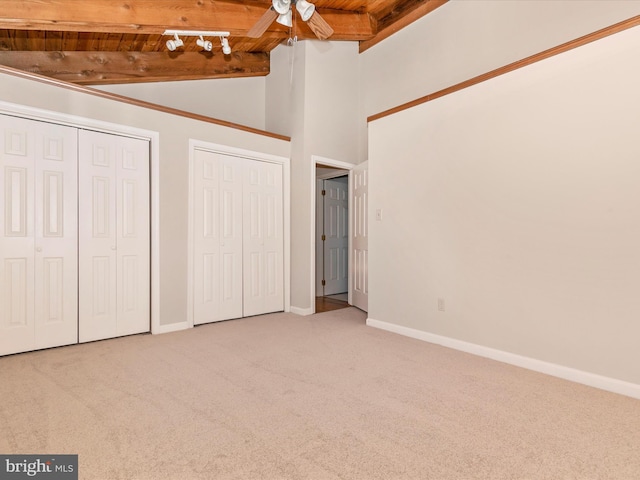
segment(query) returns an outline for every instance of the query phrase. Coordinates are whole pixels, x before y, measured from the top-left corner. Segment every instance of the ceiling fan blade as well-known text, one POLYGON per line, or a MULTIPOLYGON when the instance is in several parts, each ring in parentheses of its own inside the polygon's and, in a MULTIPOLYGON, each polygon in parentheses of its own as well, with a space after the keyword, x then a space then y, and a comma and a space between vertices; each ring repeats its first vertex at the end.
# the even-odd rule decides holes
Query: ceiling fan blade
POLYGON ((262 16, 251 28, 247 33, 246 36, 252 38, 257 38, 261 37, 275 19, 277 18, 278 14, 274 9, 272 5, 262 16))
POLYGON ((316 10, 307 22, 310 28, 314 33, 320 40, 325 40, 329 38, 334 32, 332 28, 321 16, 316 10))

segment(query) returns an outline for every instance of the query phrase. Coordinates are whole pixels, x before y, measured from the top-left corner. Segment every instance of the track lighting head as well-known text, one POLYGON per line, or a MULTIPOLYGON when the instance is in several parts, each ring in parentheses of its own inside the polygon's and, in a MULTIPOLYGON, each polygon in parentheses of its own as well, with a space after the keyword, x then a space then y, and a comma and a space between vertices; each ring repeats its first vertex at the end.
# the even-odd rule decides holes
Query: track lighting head
POLYGON ((201 47, 206 51, 211 51, 213 46, 212 47, 212 42, 207 40, 204 40, 202 35, 200 35, 199 39, 196 40, 196 44, 201 47))
POLYGON ((177 33, 174 33, 174 38, 167 41, 166 45, 169 51, 174 51, 177 50, 175 49, 184 45, 183 41, 179 38, 177 33))
POLYGON ((228 55, 231 53, 231 49, 229 44, 228 42, 228 38, 224 37, 220 37, 221 39, 222 50, 223 54, 228 55))

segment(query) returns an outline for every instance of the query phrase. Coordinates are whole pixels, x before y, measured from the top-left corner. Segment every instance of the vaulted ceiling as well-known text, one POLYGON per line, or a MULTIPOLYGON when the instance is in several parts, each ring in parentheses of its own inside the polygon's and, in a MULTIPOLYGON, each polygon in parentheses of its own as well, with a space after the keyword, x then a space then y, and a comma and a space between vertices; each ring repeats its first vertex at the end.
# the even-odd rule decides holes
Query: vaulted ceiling
POLYGON ((70 82, 87 85, 255 76, 263 76, 269 74, 269 54, 272 49, 292 39, 316 39, 314 20, 325 20, 332 31, 329 41, 358 41, 362 52, 415 20, 444 4, 448 0, 311 0, 316 8, 309 25, 293 8, 293 26, 289 28, 279 24, 267 12, 272 4, 271 0, 85 0, 1 0, 0 5, 0 64, 70 82), (217 38, 211 38, 214 48, 209 53, 196 44, 197 37, 181 37, 185 45, 172 52, 167 49, 165 30, 227 31, 232 54, 224 55, 217 38), (249 38, 261 20, 269 25, 258 38, 249 38))

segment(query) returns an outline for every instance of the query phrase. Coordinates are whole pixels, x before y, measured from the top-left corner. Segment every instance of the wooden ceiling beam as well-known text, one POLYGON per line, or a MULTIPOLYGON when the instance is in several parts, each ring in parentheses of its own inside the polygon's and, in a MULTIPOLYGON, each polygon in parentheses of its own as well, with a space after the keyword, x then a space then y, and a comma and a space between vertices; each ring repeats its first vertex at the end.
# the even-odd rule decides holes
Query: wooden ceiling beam
MULTIPOLYGON (((265 11, 266 7, 214 0, 202 0, 191 2, 179 2, 162 0, 92 0, 87 2, 74 0, 2 0, 0 11, 0 28, 6 29, 114 33, 160 34, 167 29, 229 31, 231 36, 245 36, 248 30, 255 24, 265 11)), ((318 10, 335 31, 331 39, 360 41, 372 38, 374 34, 368 13, 325 10, 318 10)), ((274 22, 265 35, 288 38, 288 29, 274 22)), ((315 38, 304 22, 298 22, 300 32, 305 36, 300 38, 315 38)))
POLYGON ((0 64, 28 72, 82 85, 93 85, 123 83, 131 83, 236 77, 263 76, 270 72, 269 54, 240 52, 225 56, 219 53, 171 52, 79 52, 75 51, 59 52, 28 52, 0 51, 0 64))
POLYGON ((400 5, 397 5, 398 9, 391 12, 379 20, 376 28, 377 32, 375 36, 369 39, 360 42, 359 51, 361 53, 365 51, 415 21, 447 3, 450 0, 407 0, 400 5))

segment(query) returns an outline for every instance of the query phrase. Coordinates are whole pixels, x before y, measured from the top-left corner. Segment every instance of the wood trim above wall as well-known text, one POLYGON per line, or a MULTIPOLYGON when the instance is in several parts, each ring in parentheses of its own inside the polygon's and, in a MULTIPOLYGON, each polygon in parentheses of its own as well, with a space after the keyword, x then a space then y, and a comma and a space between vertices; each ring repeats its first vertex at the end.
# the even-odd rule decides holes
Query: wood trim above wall
POLYGON ((35 81, 46 84, 123 103, 153 110, 222 126, 260 135, 287 141, 291 141, 290 137, 234 123, 216 119, 203 115, 192 113, 177 109, 139 100, 116 94, 103 91, 89 87, 63 81, 1 65, 0 66, 0 73, 35 81))
POLYGON ((472 86, 535 63, 593 42, 634 27, 640 25, 640 15, 638 15, 602 29, 533 55, 465 81, 444 89, 398 106, 368 117, 366 122, 371 122, 379 119, 456 92, 472 86))

